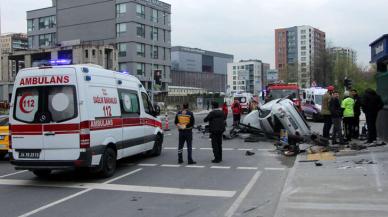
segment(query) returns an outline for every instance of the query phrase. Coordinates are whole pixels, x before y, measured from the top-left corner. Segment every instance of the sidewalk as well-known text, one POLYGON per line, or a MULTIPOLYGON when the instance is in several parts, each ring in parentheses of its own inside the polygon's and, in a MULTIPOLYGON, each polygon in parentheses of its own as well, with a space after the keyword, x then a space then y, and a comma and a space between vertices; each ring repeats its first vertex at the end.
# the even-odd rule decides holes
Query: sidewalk
POLYGON ((307 154, 302 154, 297 157, 294 167, 291 169, 281 195, 275 216, 278 217, 381 217, 388 217, 388 146, 369 148, 367 150, 342 152, 335 156, 336 160, 320 161, 323 166, 316 166, 314 162, 299 162, 307 159, 307 154))

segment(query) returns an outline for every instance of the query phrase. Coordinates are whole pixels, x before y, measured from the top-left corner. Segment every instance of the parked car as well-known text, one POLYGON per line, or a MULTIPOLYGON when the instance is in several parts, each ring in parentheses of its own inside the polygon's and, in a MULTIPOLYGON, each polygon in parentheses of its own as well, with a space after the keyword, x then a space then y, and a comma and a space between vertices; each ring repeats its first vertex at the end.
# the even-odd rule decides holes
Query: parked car
POLYGON ((8 116, 0 116, 0 159, 4 159, 4 157, 8 154, 9 148, 9 129, 8 122, 9 120, 8 116))

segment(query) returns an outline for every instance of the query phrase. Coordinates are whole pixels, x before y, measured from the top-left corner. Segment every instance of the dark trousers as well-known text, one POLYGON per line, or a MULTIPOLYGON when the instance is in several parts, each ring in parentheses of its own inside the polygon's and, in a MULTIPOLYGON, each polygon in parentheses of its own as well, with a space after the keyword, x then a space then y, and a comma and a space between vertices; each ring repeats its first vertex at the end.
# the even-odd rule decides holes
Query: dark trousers
POLYGON ((355 118, 351 117, 344 117, 343 122, 344 122, 344 126, 345 138, 348 140, 346 141, 350 141, 352 137, 353 131, 353 119, 355 118))
POLYGON ((336 140, 339 139, 339 142, 342 143, 343 141, 342 128, 341 123, 341 121, 342 123, 341 118, 337 117, 339 118, 332 118, 333 128, 333 132, 332 141, 334 144, 338 141, 336 140))
POLYGON ((214 156, 216 161, 222 161, 222 137, 223 133, 212 133, 211 136, 212 147, 214 156))
POLYGON ((240 122, 241 116, 241 114, 233 114, 233 126, 238 126, 240 122))
POLYGON ((181 162, 183 159, 183 155, 182 157, 184 144, 186 141, 187 146, 188 162, 192 162, 192 130, 180 130, 179 133, 179 141, 178 154, 178 158, 181 162))
POLYGON ((323 129, 323 137, 328 138, 330 137, 330 131, 332 124, 332 120, 331 115, 323 115, 324 124, 323 129))
POLYGON ((366 114, 366 119, 368 131, 368 142, 372 142, 376 140, 377 138, 377 131, 376 126, 377 114, 366 114))
POLYGON ((360 123, 360 119, 359 116, 355 116, 353 119, 353 138, 357 138, 356 139, 358 138, 360 133, 359 134, 360 126, 359 128, 360 123))

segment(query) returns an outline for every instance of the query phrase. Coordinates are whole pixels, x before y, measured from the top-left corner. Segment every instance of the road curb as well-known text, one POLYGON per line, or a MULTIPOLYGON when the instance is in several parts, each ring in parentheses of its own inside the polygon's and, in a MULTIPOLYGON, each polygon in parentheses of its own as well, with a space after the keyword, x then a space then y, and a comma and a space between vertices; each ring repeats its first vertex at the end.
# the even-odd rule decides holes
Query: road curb
POLYGON ((287 217, 287 216, 284 209, 286 202, 287 204, 288 196, 292 193, 293 193, 294 186, 293 185, 293 181, 296 171, 297 167, 298 167, 300 162, 298 162, 304 158, 302 157, 306 155, 298 154, 295 160, 294 165, 289 171, 284 185, 283 186, 282 191, 280 195, 279 202, 278 202, 274 216, 275 217, 287 217))

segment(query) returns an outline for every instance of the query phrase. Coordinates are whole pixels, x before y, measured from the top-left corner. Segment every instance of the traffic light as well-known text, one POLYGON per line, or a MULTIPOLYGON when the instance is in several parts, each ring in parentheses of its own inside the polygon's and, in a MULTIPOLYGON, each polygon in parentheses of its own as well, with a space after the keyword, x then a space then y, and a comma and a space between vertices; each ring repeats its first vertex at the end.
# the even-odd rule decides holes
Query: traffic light
POLYGON ((154 76, 155 84, 160 85, 162 85, 161 76, 162 78, 162 70, 158 69, 154 70, 154 76))
POLYGON ((352 86, 352 80, 347 78, 345 78, 344 83, 345 88, 348 90, 350 90, 352 86))

